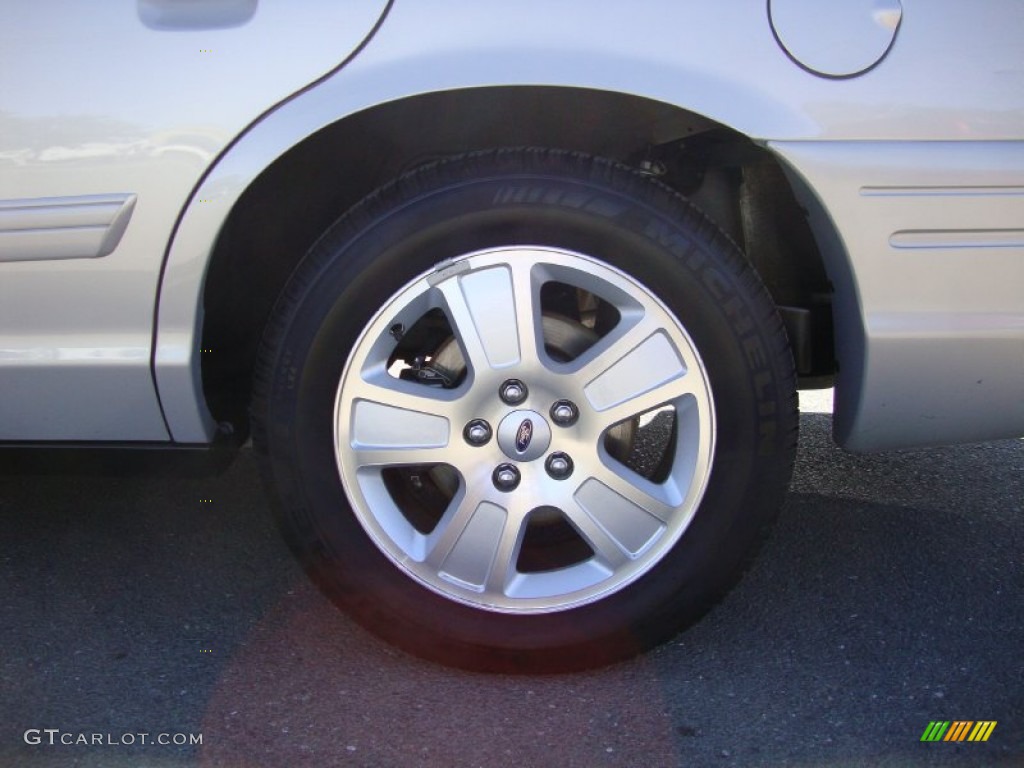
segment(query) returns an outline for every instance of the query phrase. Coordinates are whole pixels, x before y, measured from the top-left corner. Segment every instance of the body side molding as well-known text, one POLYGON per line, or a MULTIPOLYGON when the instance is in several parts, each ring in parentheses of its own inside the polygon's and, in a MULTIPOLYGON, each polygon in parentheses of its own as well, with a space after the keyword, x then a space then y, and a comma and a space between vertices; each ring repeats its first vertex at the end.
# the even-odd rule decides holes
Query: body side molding
POLYGON ((6 262, 87 258, 99 258, 112 253, 120 242, 133 213, 137 196, 129 193, 0 200, 0 261, 6 262))

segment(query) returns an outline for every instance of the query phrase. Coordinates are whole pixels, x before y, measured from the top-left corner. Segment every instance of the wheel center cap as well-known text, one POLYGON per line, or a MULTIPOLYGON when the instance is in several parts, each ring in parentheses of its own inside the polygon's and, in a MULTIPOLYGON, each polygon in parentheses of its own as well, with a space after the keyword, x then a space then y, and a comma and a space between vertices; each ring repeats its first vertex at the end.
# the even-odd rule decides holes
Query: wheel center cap
POLYGON ((525 410, 518 410, 510 413, 501 421, 497 433, 498 443, 508 458, 518 461, 531 461, 545 454, 551 442, 551 429, 545 418, 535 411, 525 410))

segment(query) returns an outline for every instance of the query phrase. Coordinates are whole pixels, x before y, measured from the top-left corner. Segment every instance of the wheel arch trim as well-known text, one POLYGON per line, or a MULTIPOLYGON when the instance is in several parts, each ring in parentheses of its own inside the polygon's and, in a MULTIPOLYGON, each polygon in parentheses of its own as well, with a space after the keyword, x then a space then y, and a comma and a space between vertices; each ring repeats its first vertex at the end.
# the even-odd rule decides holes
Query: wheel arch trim
POLYGON ((154 336, 153 373, 168 427, 175 442, 210 442, 217 428, 204 402, 199 344, 202 328, 203 296, 206 274, 221 231, 245 191, 283 156, 325 128, 363 114, 375 108, 440 91, 466 91, 534 85, 606 92, 649 100, 735 129, 747 136, 814 132, 814 125, 801 114, 742 83, 724 78, 721 73, 699 72, 656 61, 636 60, 624 62, 615 56, 593 52, 599 63, 590 70, 566 59, 564 52, 552 50, 537 55, 525 70, 510 63, 515 51, 494 52, 489 71, 467 69, 465 57, 426 55, 419 61, 376 61, 372 55, 376 39, 366 52, 330 77, 266 114, 234 143, 209 170, 186 204, 166 254, 159 295, 154 336), (537 83, 539 71, 545 71, 546 83, 537 83), (410 81, 409 71, 419 73, 410 81))

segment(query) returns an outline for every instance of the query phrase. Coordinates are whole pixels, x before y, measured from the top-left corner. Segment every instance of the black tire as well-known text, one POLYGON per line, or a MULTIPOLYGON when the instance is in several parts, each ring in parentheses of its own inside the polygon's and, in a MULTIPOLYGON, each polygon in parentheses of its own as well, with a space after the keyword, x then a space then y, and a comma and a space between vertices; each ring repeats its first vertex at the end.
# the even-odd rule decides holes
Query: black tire
MULTIPOLYGON (((254 437, 288 542, 321 588, 360 623, 389 641, 425 658, 472 669, 532 671, 583 668, 622 659, 665 640, 704 614, 739 577, 776 516, 791 474, 797 430, 795 375, 783 325, 761 282, 733 243, 690 203, 663 185, 612 161, 554 150, 512 149, 464 155, 421 168, 380 189, 338 220, 311 249, 286 286, 265 332, 256 373, 253 405, 254 437), (449 423, 448 447, 458 466, 453 469, 372 469, 372 487, 346 473, 365 447, 357 436, 375 434, 369 415, 398 418, 389 405, 359 416, 362 366, 403 346, 435 349, 426 364, 407 353, 404 387, 431 387, 430 398, 457 397, 461 413, 488 412, 495 432, 513 418, 529 451, 532 429, 551 431, 551 449, 586 451, 568 484, 580 483, 571 497, 583 504, 582 485, 611 465, 643 487, 685 485, 678 518, 665 511, 665 533, 654 532, 623 560, 610 551, 611 589, 590 585, 573 593, 574 579, 607 552, 581 533, 569 512, 536 507, 521 526, 519 550, 507 550, 495 539, 491 559, 470 557, 467 574, 487 563, 482 584, 445 575, 449 560, 431 566, 408 564, 403 548, 381 533, 398 511, 436 516, 432 523, 396 522, 427 533, 463 493, 487 494, 511 522, 515 500, 570 486, 551 484, 540 457, 516 464, 525 485, 502 497, 485 474, 502 451, 516 459, 507 437, 492 436, 478 454, 467 450, 462 424, 449 423), (617 332, 634 297, 655 315, 661 306, 675 322, 663 334, 686 372, 670 374, 680 381, 696 368, 694 405, 681 399, 666 409, 662 436, 645 436, 638 420, 623 421, 592 450, 570 436, 587 433, 588 399, 578 425, 559 428, 547 411, 554 394, 545 373, 537 386, 513 364, 500 375, 525 380, 532 398, 520 406, 505 406, 485 383, 495 372, 474 362, 459 329, 458 351, 442 340, 452 309, 378 337, 381 307, 411 312, 396 293, 405 286, 435 285, 476 273, 462 261, 416 283, 444 262, 478 252, 497 253, 510 265, 527 255, 542 267, 546 251, 571 261, 580 284, 553 282, 535 299, 548 367, 564 372, 617 332), (506 554, 516 573, 551 593, 531 603, 491 573, 506 554), (651 439, 662 441, 652 469, 633 457, 651 439), (637 293, 608 299, 621 276, 637 293), (584 554, 567 554, 576 536, 585 538, 584 554), (525 550, 539 552, 541 566, 524 565, 525 550), (550 327, 576 341, 550 342, 550 327), (699 455, 701 445, 710 446, 706 473, 699 455), (590 266, 599 274, 592 289, 585 276, 590 266), (337 406, 340 449, 334 443, 337 406)), ((653 345, 622 358, 630 364, 658 360, 653 345)), ((608 514, 603 507, 591 516, 632 522, 632 509, 608 514)), ((589 503, 608 499, 604 481, 595 481, 589 503)), ((463 551, 462 538, 449 540, 448 556, 463 551)))

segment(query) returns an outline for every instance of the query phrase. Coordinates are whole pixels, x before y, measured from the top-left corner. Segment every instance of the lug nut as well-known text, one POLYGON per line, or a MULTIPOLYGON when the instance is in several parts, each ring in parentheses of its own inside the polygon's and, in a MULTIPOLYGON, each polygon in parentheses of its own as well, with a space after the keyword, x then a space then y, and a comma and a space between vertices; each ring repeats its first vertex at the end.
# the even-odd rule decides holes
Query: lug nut
POLYGON ((479 447, 488 443, 492 436, 492 428, 484 419, 474 419, 469 422, 464 429, 463 434, 465 439, 470 445, 479 447))
POLYGON ((499 393, 502 400, 509 405, 517 405, 521 403, 526 399, 528 392, 526 385, 521 381, 517 379, 509 379, 502 384, 499 393))
POLYGON ((552 406, 550 410, 550 415, 553 421, 559 426, 566 427, 573 425, 577 420, 579 416, 579 411, 575 404, 568 400, 558 400, 552 406))
POLYGON ((499 491, 508 492, 512 491, 519 485, 521 477, 520 473, 517 467, 511 464, 506 463, 497 466, 492 475, 492 480, 495 486, 499 491))
POLYGON ((545 463, 545 467, 550 477, 556 480, 563 480, 569 477, 573 473, 574 465, 572 460, 569 455, 563 452, 555 452, 548 457, 545 463))

